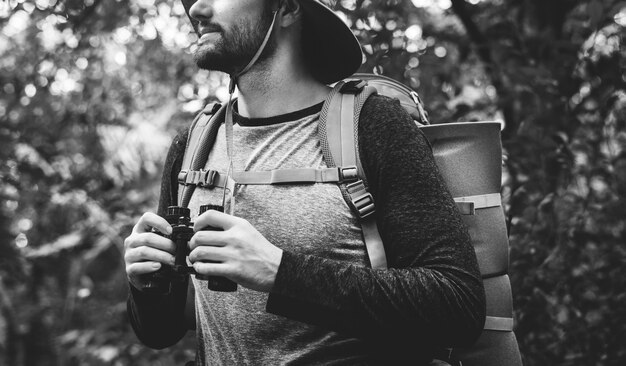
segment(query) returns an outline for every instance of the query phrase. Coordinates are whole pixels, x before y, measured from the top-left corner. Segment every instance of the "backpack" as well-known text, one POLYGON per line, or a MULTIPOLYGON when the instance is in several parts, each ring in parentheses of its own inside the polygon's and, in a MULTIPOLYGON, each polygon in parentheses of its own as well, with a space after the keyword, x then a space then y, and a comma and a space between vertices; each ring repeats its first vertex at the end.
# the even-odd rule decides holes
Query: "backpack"
MULTIPOLYGON (((375 93, 398 99, 425 134, 432 147, 437 166, 462 215, 463 220, 468 229, 478 260, 487 298, 487 316, 483 331, 476 343, 470 347, 441 350, 437 358, 453 365, 512 366, 523 365, 513 327, 512 292, 508 272, 508 235, 500 196, 502 151, 499 122, 472 122, 429 125, 427 115, 418 94, 406 86, 388 77, 369 74, 356 74, 351 78, 337 83, 325 102, 320 115, 319 137, 327 169, 293 169, 270 172, 233 172, 233 181, 256 184, 334 182, 338 184, 345 200, 359 218, 370 262, 373 268, 386 268, 387 264, 383 245, 374 218, 375 207, 373 197, 367 190, 367 181, 358 155, 358 122, 361 109, 367 98, 375 93)), ((204 109, 193 122, 190 130, 181 170, 178 176, 178 204, 186 207, 196 187, 224 187, 233 183, 204 167, 220 126, 225 117, 226 106, 215 104, 204 109)), ((187 327, 195 330, 195 318, 193 286, 190 286, 186 308, 187 327)))

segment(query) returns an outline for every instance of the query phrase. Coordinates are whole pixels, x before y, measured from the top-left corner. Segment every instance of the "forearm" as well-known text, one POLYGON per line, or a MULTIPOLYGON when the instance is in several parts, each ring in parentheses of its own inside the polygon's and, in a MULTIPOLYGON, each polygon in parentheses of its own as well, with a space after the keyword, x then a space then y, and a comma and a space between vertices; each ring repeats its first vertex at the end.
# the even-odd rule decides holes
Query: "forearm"
POLYGON ((175 344, 183 337, 187 330, 185 326, 184 315, 187 285, 187 281, 175 284, 170 294, 166 295, 154 295, 141 292, 135 288, 129 283, 129 295, 127 301, 127 310, 131 324, 139 340, 146 345, 152 348, 161 349, 175 344))
POLYGON ((475 277, 465 273, 445 273, 429 268, 409 268, 381 270, 360 267, 312 256, 296 255, 285 251, 273 292, 268 299, 267 312, 322 326, 357 337, 373 340, 391 340, 406 336, 416 342, 439 345, 463 345, 474 339, 482 326, 481 311, 475 311, 483 305, 480 298, 467 289, 466 282, 475 281, 475 277))
MULTIPOLYGON (((188 283, 188 279, 181 282, 175 282, 170 293, 166 295, 160 295, 148 294, 140 291, 129 282, 129 292, 127 302, 127 311, 132 326, 139 340, 150 347, 160 349, 173 345, 184 336, 186 329, 184 318, 184 313, 188 283)), ((185 140, 186 132, 181 132, 172 142, 166 159, 161 182, 161 188, 158 211, 158 216, 164 216, 168 206, 176 204, 177 187, 174 180, 177 173, 180 168, 181 161, 185 146, 185 140)))

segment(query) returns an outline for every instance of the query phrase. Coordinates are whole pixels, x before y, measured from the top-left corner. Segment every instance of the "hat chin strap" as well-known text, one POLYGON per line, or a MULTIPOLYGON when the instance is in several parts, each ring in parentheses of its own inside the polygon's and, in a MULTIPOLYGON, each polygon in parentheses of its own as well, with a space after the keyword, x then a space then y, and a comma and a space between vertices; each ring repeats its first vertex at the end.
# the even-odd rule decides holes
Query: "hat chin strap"
POLYGON ((255 54, 246 66, 239 72, 235 74, 230 74, 230 78, 229 93, 232 97, 238 78, 242 75, 249 71, 250 69, 257 61, 266 47, 274 28, 278 14, 278 10, 273 12, 273 18, 268 30, 265 36, 263 41, 255 54))
MULTIPOLYGON (((270 38, 274 28, 279 10, 273 12, 273 18, 268 30, 262 43, 256 53, 245 67, 239 72, 235 74, 230 74, 229 95, 229 99, 226 106, 225 117, 225 131, 227 143, 227 153, 229 161, 229 165, 227 173, 227 181, 232 178, 230 176, 233 170, 233 155, 234 151, 233 126, 233 102, 232 100, 238 78, 242 75, 249 71, 251 67, 255 64, 265 48, 270 38)), ((233 210, 234 194, 234 190, 229 190, 229 193, 231 205, 231 215, 233 210)), ((226 196, 224 196, 223 201, 226 201, 226 196)), ((223 193, 226 194, 226 189, 223 193)))

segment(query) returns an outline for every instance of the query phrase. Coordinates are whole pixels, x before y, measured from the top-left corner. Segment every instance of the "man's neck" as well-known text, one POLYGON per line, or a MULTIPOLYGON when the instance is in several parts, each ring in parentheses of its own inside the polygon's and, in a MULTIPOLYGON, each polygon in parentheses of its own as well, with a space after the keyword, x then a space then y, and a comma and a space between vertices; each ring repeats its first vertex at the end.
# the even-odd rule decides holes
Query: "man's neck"
POLYGON ((241 76, 238 81, 239 95, 238 102, 239 114, 251 118, 264 118, 289 113, 309 107, 323 101, 326 97, 330 89, 325 85, 317 81, 304 70, 297 68, 294 63, 280 64, 274 62, 272 66, 262 65, 253 68, 247 73, 241 76))

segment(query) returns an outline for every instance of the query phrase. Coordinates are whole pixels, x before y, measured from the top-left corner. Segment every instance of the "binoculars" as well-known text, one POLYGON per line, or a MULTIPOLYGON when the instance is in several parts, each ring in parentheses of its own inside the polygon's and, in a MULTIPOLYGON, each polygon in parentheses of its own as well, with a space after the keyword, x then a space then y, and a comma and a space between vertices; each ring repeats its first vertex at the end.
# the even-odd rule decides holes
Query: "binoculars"
MULTIPOLYGON (((229 292, 237 291, 237 284, 229 279, 219 276, 205 276, 197 273, 192 267, 187 265, 186 257, 189 253, 188 243, 194 234, 193 225, 190 216, 190 211, 187 207, 173 206, 169 206, 165 218, 172 227, 172 235, 166 235, 154 230, 152 231, 173 241, 175 245, 175 264, 172 266, 163 264, 161 268, 155 272, 146 275, 148 278, 146 282, 142 287, 142 291, 157 294, 165 294, 170 293, 172 282, 183 282, 188 275, 195 275, 197 279, 207 281, 207 288, 214 291, 229 292)), ((199 215, 211 209, 224 212, 223 206, 215 205, 202 205, 199 211, 199 215)), ((220 230, 209 226, 201 230, 220 230)))

